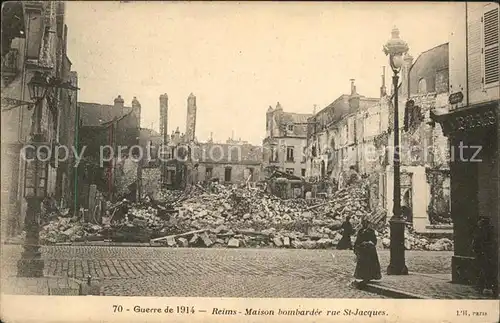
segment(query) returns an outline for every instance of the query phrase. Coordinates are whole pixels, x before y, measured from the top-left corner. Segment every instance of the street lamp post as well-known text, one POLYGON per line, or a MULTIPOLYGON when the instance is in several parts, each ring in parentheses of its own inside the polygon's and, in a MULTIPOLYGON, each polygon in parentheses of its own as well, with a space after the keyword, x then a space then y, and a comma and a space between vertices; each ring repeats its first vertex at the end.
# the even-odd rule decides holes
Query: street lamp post
MULTIPOLYGON (((17 275, 20 277, 43 277, 43 272, 44 264, 39 251, 39 220, 42 202, 46 195, 48 176, 48 166, 50 157, 49 146, 39 149, 39 147, 44 144, 45 139, 41 129, 41 122, 44 105, 43 103, 49 89, 64 89, 72 91, 80 89, 72 85, 70 81, 64 81, 58 78, 49 76, 40 72, 35 72, 28 84, 29 93, 34 107, 30 139, 25 148, 21 157, 25 159, 24 196, 27 202, 27 209, 25 221, 25 228, 26 236, 21 257, 17 264, 17 275)), ((53 106, 48 106, 52 113, 56 112, 58 107, 53 106)))
POLYGON ((47 80, 37 71, 28 84, 31 100, 34 101, 34 108, 33 113, 34 115, 30 139, 27 147, 32 149, 24 149, 24 154, 20 157, 24 158, 26 163, 24 186, 24 196, 27 202, 27 210, 25 220, 25 228, 26 236, 21 257, 17 264, 17 275, 20 277, 43 277, 44 262, 39 251, 39 220, 41 204, 46 194, 48 165, 46 156, 39 155, 49 153, 38 148, 43 142, 43 135, 41 129, 41 122, 43 106, 43 102, 48 86, 47 80))
POLYGON ((392 38, 386 44, 383 49, 384 53, 389 56, 390 65, 393 71, 394 103, 394 176, 393 203, 393 215, 390 220, 390 263, 387 269, 387 275, 408 275, 408 270, 405 263, 404 230, 406 223, 402 217, 401 204, 400 167, 399 127, 398 96, 398 83, 399 79, 398 74, 403 64, 403 55, 407 53, 409 48, 406 42, 399 38, 399 31, 395 26, 392 31, 392 38))

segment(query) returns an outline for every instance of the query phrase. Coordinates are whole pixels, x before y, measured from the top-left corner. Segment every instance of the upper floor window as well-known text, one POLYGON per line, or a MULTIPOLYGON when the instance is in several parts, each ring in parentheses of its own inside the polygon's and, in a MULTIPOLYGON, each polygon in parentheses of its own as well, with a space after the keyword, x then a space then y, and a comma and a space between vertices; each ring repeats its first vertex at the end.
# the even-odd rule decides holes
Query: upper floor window
POLYGON ((41 11, 35 10, 29 10, 28 13, 28 23, 27 48, 27 58, 34 59, 38 59, 40 51, 42 38, 43 34, 43 20, 41 16, 41 11))
POLYGON ((484 84, 487 85, 499 82, 499 59, 498 61, 499 53, 499 7, 489 10, 491 7, 487 5, 483 18, 484 59, 484 84))
POLYGON ((294 125, 293 124, 289 124, 287 127, 287 130, 291 132, 295 131, 294 130, 294 125))
POLYGON ((427 91, 427 84, 425 79, 423 78, 421 78, 418 83, 418 93, 426 93, 427 91))
POLYGON ((287 146, 286 152, 287 156, 286 154, 286 160, 289 162, 293 162, 294 160, 294 148, 293 146, 289 146, 288 148, 287 146))

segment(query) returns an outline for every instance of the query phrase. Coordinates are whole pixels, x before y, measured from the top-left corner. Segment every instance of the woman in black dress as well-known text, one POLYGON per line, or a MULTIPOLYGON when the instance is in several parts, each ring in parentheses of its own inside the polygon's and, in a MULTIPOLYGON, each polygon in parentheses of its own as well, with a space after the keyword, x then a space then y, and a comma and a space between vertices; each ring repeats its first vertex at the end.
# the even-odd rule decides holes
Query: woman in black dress
POLYGON ((362 221, 362 227, 359 231, 354 246, 354 251, 357 257, 357 262, 355 270, 354 277, 361 280, 360 288, 371 280, 377 280, 381 279, 381 272, 380 265, 376 249, 376 245, 377 241, 375 231, 369 227, 369 221, 366 219, 362 221))
POLYGON ((341 228, 342 230, 342 237, 339 241, 337 245, 337 249, 342 250, 349 249, 353 249, 352 243, 351 241, 351 237, 354 233, 354 230, 352 225, 350 222, 350 216, 347 216, 341 228))

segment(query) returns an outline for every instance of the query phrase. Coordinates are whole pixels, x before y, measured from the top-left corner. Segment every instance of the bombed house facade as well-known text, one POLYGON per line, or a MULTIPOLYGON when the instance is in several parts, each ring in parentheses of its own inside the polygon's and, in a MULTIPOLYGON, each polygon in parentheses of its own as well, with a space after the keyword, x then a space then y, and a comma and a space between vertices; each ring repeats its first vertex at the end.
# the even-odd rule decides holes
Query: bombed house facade
MULTIPOLYGON (((76 104, 77 74, 71 71, 71 63, 66 51, 68 31, 65 21, 65 4, 61 2, 51 2, 33 1, 27 2, 14 1, 2 4, 2 58, 1 62, 2 120, 1 134, 2 158, 2 216, 2 222, 7 215, 12 216, 17 227, 22 227, 26 206, 24 195, 25 163, 20 157, 21 148, 29 142, 35 121, 33 103, 28 84, 37 71, 54 82, 48 87, 42 100, 41 124, 42 140, 54 151, 61 145, 72 146, 74 139, 73 135, 78 124, 78 116, 76 104), (63 87, 62 84, 74 85, 63 87)), ((56 163, 54 157, 50 160, 46 182, 47 184, 45 195, 54 197, 62 204, 70 206, 74 196, 74 169, 68 166, 72 163, 71 156, 66 162, 56 163)))
POLYGON ((78 135, 78 147, 81 151, 85 146, 84 157, 78 168, 78 182, 80 201, 81 206, 86 207, 88 199, 88 194, 91 185, 96 185, 98 191, 104 193, 106 197, 112 200, 116 197, 125 194, 126 188, 136 180, 138 163, 130 158, 134 155, 140 153, 131 148, 139 145, 141 105, 135 96, 130 106, 125 106, 123 98, 119 95, 114 101, 113 105, 100 104, 96 103, 78 102, 80 117, 80 125, 78 135))
MULTIPOLYGON (((448 150, 448 142, 441 132, 440 125, 432 124, 429 113, 433 108, 446 106, 448 98, 448 44, 442 44, 423 53, 413 63, 413 57, 406 55, 400 75, 400 84, 398 88, 401 159, 401 177, 402 205, 406 207, 409 220, 417 232, 452 233, 450 208, 450 182, 448 150)), ((380 98, 366 98, 356 93, 355 85, 352 85, 351 95, 342 96, 310 119, 308 142, 308 164, 309 176, 320 178, 326 176, 335 180, 341 188, 347 179, 352 165, 360 175, 368 177, 370 185, 370 206, 372 210, 385 210, 388 219, 392 216, 393 174, 393 135, 394 121, 393 95, 387 95, 384 70, 380 92, 380 98)))
POLYGON ((275 109, 269 107, 266 113, 266 136, 263 141, 263 160, 262 165, 265 172, 269 174, 274 170, 279 170, 295 176, 306 177, 306 152, 305 154, 307 135, 307 122, 311 114, 302 114, 298 113, 284 112, 282 107, 278 101, 275 109))
POLYGON ((338 179, 342 173, 346 171, 352 166, 359 167, 361 163, 357 148, 358 140, 358 134, 360 129, 357 118, 357 113, 378 101, 376 98, 369 98, 358 94, 353 80, 351 80, 351 94, 346 94, 342 95, 329 105, 308 119, 309 121, 307 133, 307 177, 311 179, 329 178, 334 179, 338 179))
MULTIPOLYGON (((451 215, 453 220, 454 240, 455 246, 452 261, 452 280, 458 283, 475 284, 478 276, 478 269, 475 262, 475 255, 472 249, 473 229, 481 216, 490 218, 497 245, 498 241, 499 205, 499 163, 498 159, 499 129, 499 101, 500 97, 499 82, 499 3, 487 2, 474 3, 468 2, 456 7, 456 16, 461 18, 457 19, 450 39, 449 96, 442 106, 433 110, 432 119, 440 125, 444 134, 450 140, 451 174, 451 215)), ((497 264, 499 245, 495 249, 494 260, 497 264)))
POLYGON ((199 143, 193 147, 193 161, 197 166, 197 170, 193 179, 194 183, 199 182, 215 180, 221 183, 230 184, 254 182, 258 181, 261 175, 262 155, 262 147, 246 144, 237 144, 231 143, 227 144, 210 142, 208 143, 199 143))

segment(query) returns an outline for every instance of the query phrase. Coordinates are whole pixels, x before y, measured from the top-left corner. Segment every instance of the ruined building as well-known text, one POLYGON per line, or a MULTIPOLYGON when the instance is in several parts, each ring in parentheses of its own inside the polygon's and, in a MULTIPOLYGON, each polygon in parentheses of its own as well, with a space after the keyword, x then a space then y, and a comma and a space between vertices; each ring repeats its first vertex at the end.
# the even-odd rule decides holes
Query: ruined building
POLYGON ((358 94, 353 80, 351 80, 351 93, 342 95, 326 107, 318 112, 308 119, 307 146, 306 175, 310 178, 324 178, 326 177, 338 179, 342 173, 346 171, 352 166, 359 168, 360 161, 357 152, 357 145, 358 143, 356 135, 359 130, 359 126, 356 121, 356 117, 359 111, 377 102, 378 98, 369 98, 358 94))
MULTIPOLYGON (((397 89, 399 97, 399 108, 402 205, 409 210, 408 218, 417 232, 452 233, 452 228, 450 213, 450 181, 448 157, 448 142, 441 132, 439 125, 430 125, 430 112, 433 108, 446 106, 448 98, 448 44, 443 44, 422 53, 413 63, 413 57, 406 55, 400 74, 400 84, 397 89)), ((349 169, 352 165, 360 175, 368 176, 370 186, 370 205, 373 210, 385 210, 388 219, 392 216, 393 174, 393 151, 394 119, 393 96, 395 88, 388 94, 385 87, 385 72, 384 73, 380 90, 380 98, 366 98, 358 94, 353 83, 350 94, 342 96, 312 117, 308 134, 308 167, 311 176, 322 176, 326 174, 335 179, 340 187, 344 186, 349 169)))
POLYGON ((307 122, 311 114, 306 114, 286 112, 285 113, 279 101, 274 109, 270 106, 266 113, 266 136, 263 141, 263 168, 268 173, 274 170, 280 170, 292 175, 305 177, 306 173, 306 163, 305 154, 307 131, 307 122))
MULTIPOLYGON (((130 106, 125 106, 123 98, 119 94, 114 100, 114 105, 83 102, 78 102, 80 114, 80 121, 78 147, 85 147, 85 157, 78 168, 79 174, 78 178, 80 205, 86 208, 90 186, 96 184, 98 191, 105 193, 108 199, 112 200, 120 195, 125 189, 121 183, 134 181, 120 178, 122 168, 125 161, 120 158, 126 156, 140 153, 131 149, 134 146, 139 144, 140 134, 141 103, 134 97, 130 106), (113 156, 106 155, 102 167, 100 159, 101 148, 107 146, 112 147, 113 156)), ((111 150, 106 149, 102 151, 106 154, 111 150)), ((136 162, 133 167, 137 168, 136 162)))

